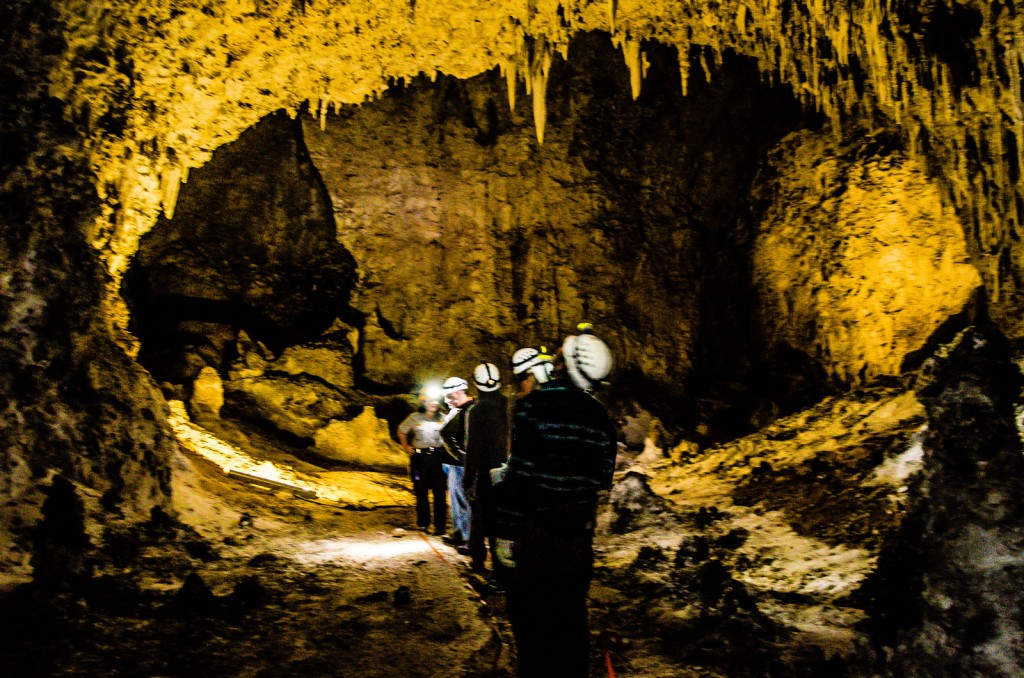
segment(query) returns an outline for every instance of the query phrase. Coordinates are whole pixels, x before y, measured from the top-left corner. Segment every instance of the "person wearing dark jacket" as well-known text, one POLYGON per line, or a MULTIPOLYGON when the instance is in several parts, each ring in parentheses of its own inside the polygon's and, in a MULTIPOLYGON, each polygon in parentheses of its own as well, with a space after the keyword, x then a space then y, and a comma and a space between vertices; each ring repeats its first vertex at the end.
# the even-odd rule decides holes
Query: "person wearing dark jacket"
POLYGON ((593 571, 593 538, 599 492, 611 487, 617 449, 616 430, 604 406, 589 392, 611 372, 611 354, 604 342, 590 333, 567 337, 555 361, 553 380, 516 401, 514 408, 511 452, 504 478, 498 486, 497 549, 500 562, 511 570, 508 581, 507 607, 516 642, 520 676, 587 676, 589 661, 589 636, 586 599, 593 571))
POLYGON ((480 573, 485 569, 488 547, 496 571, 500 568, 495 551, 496 537, 494 519, 494 502, 490 471, 502 465, 507 459, 509 442, 508 409, 507 399, 499 390, 501 383, 499 369, 491 363, 480 363, 474 371, 474 380, 479 394, 475 404, 469 414, 467 422, 465 468, 463 478, 463 487, 470 504, 470 526, 469 549, 473 569, 480 573))
POLYGON ((450 377, 444 383, 442 388, 446 404, 451 409, 442 424, 441 433, 442 442, 447 454, 443 468, 447 477, 447 482, 452 521, 452 533, 443 537, 443 541, 455 547, 463 554, 468 554, 467 542, 470 536, 470 507, 463 488, 464 467, 466 451, 467 418, 476 402, 467 395, 468 381, 459 377, 450 377))

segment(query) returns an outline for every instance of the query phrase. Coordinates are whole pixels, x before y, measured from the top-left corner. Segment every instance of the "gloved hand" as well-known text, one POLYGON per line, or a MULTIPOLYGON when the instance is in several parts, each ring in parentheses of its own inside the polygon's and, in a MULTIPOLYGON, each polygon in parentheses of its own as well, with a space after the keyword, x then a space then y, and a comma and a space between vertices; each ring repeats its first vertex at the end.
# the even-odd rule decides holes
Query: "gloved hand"
POLYGON ((496 551, 496 556, 500 564, 507 568, 515 568, 516 564, 514 558, 514 542, 511 540, 498 538, 495 543, 496 551))
POLYGON ((508 466, 507 462, 500 466, 492 469, 489 472, 492 486, 495 486, 499 484, 503 481, 508 470, 508 466))

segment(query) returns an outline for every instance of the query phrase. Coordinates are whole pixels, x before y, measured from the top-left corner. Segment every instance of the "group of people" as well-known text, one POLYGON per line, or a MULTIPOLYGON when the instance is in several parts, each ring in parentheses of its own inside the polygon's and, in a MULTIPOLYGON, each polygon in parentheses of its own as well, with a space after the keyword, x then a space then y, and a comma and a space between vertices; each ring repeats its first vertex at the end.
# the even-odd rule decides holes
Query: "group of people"
POLYGON ((475 571, 484 572, 489 551, 495 580, 506 589, 508 611, 516 641, 520 676, 586 676, 590 662, 586 599, 593 571, 593 539, 599 491, 611 488, 617 448, 616 430, 605 408, 592 394, 612 371, 612 357, 607 345, 584 323, 577 334, 567 337, 553 356, 533 348, 521 348, 513 354, 509 365, 516 390, 511 403, 501 392, 501 373, 494 363, 479 363, 472 373, 477 395, 471 398, 466 378, 448 377, 438 395, 423 393, 423 407, 400 423, 397 435, 410 456, 418 525, 437 534, 469 556, 475 571), (452 530, 446 534, 446 493, 451 502, 452 530), (441 414, 440 397, 448 405, 448 414, 441 414))

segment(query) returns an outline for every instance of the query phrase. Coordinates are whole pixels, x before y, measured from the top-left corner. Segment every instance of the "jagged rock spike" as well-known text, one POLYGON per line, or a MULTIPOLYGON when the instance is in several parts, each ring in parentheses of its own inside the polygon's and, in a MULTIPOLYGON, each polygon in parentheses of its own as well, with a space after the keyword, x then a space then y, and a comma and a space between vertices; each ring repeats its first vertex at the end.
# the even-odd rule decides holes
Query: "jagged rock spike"
POLYGON ((534 120, 538 142, 543 145, 546 120, 546 93, 552 57, 552 48, 545 38, 541 38, 536 42, 531 59, 530 75, 534 120))

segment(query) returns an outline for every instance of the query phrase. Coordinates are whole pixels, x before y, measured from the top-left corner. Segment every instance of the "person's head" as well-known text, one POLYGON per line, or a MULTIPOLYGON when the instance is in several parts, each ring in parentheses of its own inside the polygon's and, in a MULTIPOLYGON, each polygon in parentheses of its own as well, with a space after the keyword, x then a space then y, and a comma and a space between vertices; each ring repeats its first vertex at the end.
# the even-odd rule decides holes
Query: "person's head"
POLYGON ((470 400, 467 394, 468 384, 465 379, 458 377, 450 377, 444 381, 442 388, 445 401, 451 408, 461 407, 470 400))
POLYGON ((428 385, 421 388, 418 398, 421 410, 432 415, 438 412, 440 406, 440 402, 443 396, 443 390, 439 387, 435 385, 428 385))
POLYGON ((512 356, 510 362, 510 368, 512 372, 514 381, 520 393, 528 392, 538 385, 543 384, 550 380, 552 373, 552 356, 546 354, 543 348, 539 351, 531 347, 525 347, 516 351, 512 356))
POLYGON ((484 362, 477 365, 474 370, 474 382, 478 390, 482 393, 486 393, 495 391, 499 389, 501 385, 501 380, 500 373, 497 367, 491 363, 484 362))
POLYGON ((609 348, 600 338, 590 333, 567 336, 560 351, 560 357, 573 384, 585 391, 592 391, 610 374, 613 364, 612 356, 609 348))

